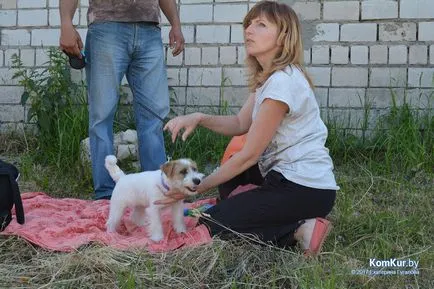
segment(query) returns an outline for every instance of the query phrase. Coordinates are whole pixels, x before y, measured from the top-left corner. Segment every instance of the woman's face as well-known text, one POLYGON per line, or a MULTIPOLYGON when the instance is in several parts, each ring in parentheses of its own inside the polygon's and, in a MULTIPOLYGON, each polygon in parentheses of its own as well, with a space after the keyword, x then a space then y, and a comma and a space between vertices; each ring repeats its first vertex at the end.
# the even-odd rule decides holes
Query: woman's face
POLYGON ((260 62, 274 59, 275 56, 279 50, 280 46, 277 42, 278 34, 279 34, 277 25, 271 22, 264 16, 260 16, 253 19, 249 25, 244 31, 245 43, 246 51, 248 55, 256 57, 260 62))

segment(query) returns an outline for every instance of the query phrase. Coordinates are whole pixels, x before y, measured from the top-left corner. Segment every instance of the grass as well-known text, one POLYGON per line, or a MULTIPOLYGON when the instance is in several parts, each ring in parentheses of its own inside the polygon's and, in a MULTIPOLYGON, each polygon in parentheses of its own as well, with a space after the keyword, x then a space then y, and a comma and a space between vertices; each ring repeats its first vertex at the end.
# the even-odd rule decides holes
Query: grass
MULTIPOLYGON (((247 240, 223 241, 215 238, 213 244, 161 254, 150 254, 145 250, 119 251, 96 244, 89 244, 72 253, 57 253, 46 251, 16 237, 0 237, 0 288, 7 288, 434 288, 433 273, 434 256, 432 248, 433 233, 432 220, 433 173, 428 170, 419 170, 411 174, 394 170, 387 172, 381 167, 375 167, 372 162, 362 162, 356 155, 336 167, 336 176, 341 189, 338 193, 336 205, 329 217, 335 226, 319 258, 305 260, 298 248, 286 251, 275 248, 253 244, 247 240), (383 259, 400 258, 419 261, 418 275, 398 276, 372 276, 352 274, 352 270, 369 269, 369 258, 383 259)), ((22 191, 41 190, 58 197, 72 196, 88 199, 91 195, 90 180, 84 181, 76 177, 77 169, 70 172, 58 172, 52 168, 32 163, 29 148, 33 140, 29 138, 25 141, 17 136, 7 136, 0 139, 2 146, 1 157, 19 163, 23 174, 20 184, 22 191)), ((213 140, 213 135, 207 134, 191 141, 204 141, 201 145, 205 147, 207 141, 213 140)), ((214 153, 205 154, 203 161, 213 158, 214 153)), ((187 145, 176 150, 184 154, 183 150, 194 145, 187 145)), ((200 151, 193 150, 184 152, 202 155, 200 151)))

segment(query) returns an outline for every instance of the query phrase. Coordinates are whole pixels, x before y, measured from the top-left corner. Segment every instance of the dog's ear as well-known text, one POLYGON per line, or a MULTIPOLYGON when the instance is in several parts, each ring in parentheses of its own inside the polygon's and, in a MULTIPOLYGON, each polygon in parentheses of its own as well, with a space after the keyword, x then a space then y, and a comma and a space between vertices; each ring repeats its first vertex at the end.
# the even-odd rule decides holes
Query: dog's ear
POLYGON ((169 177, 173 177, 174 171, 176 164, 176 162, 174 161, 169 161, 171 162, 167 162, 160 167, 161 169, 165 174, 165 175, 169 177))

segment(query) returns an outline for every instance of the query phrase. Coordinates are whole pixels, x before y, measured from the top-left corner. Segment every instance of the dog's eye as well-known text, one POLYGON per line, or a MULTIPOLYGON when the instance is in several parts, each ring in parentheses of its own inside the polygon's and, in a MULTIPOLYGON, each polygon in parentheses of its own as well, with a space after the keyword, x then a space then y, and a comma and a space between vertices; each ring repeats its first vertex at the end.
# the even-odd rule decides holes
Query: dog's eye
POLYGON ((197 170, 197 168, 193 167, 192 169, 195 173, 197 170))
POLYGON ((184 169, 180 171, 180 174, 185 175, 187 174, 187 169, 184 169))

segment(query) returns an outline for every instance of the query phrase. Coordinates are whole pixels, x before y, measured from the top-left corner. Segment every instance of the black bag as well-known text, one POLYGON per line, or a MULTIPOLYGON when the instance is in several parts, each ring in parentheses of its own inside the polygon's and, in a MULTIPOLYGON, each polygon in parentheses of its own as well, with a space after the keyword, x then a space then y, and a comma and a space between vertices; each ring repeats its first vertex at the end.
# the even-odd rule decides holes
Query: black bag
POLYGON ((17 221, 20 224, 24 224, 25 221, 24 216, 24 212, 19 189, 17 182, 19 176, 19 172, 17 168, 13 165, 0 160, 0 231, 2 231, 8 226, 12 219, 11 211, 14 204, 15 205, 15 209, 17 221))

